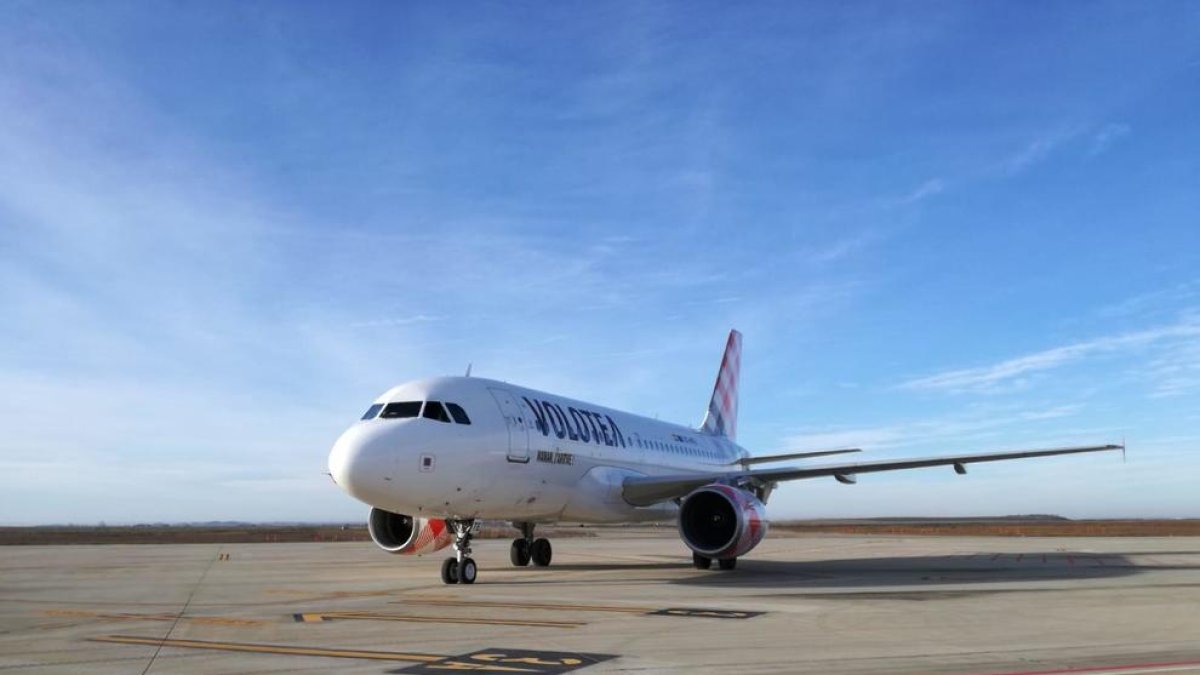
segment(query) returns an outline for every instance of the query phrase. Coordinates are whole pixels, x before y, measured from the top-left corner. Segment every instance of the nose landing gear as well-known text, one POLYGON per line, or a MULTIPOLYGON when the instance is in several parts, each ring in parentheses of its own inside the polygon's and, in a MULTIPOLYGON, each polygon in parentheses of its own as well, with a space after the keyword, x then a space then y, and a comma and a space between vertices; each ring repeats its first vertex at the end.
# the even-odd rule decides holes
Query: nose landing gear
POLYGON ((535 566, 544 567, 550 564, 552 557, 552 548, 548 539, 542 538, 534 539, 535 524, 526 522, 513 522, 514 526, 521 530, 523 536, 513 540, 510 550, 510 560, 513 565, 519 567, 527 566, 531 561, 535 566))
POLYGON ((474 519, 446 521, 453 531, 455 540, 454 545, 456 556, 444 560, 441 570, 441 576, 444 584, 454 584, 458 583, 471 584, 475 582, 477 574, 477 565, 471 557, 470 541, 474 535, 474 519))

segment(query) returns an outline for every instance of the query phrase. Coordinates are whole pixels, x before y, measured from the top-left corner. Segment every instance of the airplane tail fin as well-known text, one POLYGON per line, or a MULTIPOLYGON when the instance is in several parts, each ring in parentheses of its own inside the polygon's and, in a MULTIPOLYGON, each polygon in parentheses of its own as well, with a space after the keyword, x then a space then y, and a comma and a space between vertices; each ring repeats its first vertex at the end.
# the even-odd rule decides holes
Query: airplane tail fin
POLYGON ((740 370, 742 335, 736 330, 731 330, 727 342, 720 368, 705 418, 701 428, 705 432, 726 437, 735 441, 736 435, 738 400, 738 386, 740 370))

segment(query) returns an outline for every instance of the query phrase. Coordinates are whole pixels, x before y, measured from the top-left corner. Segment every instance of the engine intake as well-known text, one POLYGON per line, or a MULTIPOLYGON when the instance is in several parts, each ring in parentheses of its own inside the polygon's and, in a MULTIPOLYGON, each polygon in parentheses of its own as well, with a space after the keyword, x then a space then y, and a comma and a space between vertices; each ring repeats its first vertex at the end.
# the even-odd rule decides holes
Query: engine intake
POLYGON ((394 554, 409 555, 431 553, 446 547, 452 542, 452 532, 444 520, 438 519, 415 518, 382 510, 377 508, 372 508, 368 522, 368 529, 373 542, 384 550, 394 554))
POLYGON ((738 557, 752 550, 764 537, 768 529, 764 504, 752 494, 727 485, 712 484, 697 489, 684 498, 679 511, 679 530, 682 540, 692 551, 705 557, 721 559, 738 557))

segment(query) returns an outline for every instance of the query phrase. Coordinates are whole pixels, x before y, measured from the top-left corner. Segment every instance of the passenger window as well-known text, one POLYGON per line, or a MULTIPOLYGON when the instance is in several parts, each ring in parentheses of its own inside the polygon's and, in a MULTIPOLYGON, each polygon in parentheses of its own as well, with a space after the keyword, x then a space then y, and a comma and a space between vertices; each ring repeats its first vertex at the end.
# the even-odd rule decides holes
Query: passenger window
POLYGON ((456 423, 469 425, 471 423, 469 418, 464 409, 456 403, 445 403, 446 407, 456 423))
POLYGON ((445 423, 449 423, 452 421, 441 403, 436 401, 427 401, 424 406, 423 417, 445 423))
POLYGON ((365 414, 360 418, 363 420, 369 420, 375 418, 383 407, 383 404, 372 404, 368 409, 365 414))
POLYGON ((390 403, 385 406, 380 417, 383 418, 410 418, 417 417, 420 413, 421 405, 421 401, 409 401, 407 402, 400 402, 390 403))

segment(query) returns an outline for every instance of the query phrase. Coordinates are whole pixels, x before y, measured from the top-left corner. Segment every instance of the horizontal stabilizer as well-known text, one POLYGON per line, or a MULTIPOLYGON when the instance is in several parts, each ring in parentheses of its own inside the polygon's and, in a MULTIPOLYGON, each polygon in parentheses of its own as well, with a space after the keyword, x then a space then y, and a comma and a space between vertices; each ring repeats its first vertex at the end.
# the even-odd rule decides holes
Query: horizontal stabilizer
POLYGON ((861 452, 861 448, 846 448, 833 450, 813 451, 772 455, 749 457, 736 460, 729 464, 734 465, 749 466, 754 464, 758 464, 797 459, 801 459, 843 454, 861 452))

